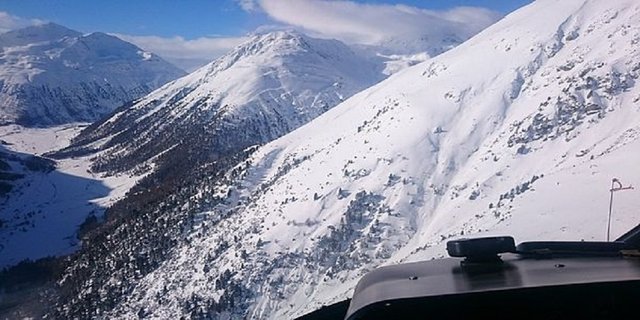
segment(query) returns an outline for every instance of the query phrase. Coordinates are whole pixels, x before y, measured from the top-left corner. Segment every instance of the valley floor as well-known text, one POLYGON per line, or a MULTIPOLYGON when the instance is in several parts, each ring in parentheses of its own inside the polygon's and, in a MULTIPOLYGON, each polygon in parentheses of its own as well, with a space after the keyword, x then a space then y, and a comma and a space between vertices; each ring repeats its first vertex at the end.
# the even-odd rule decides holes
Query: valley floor
MULTIPOLYGON (((58 256, 71 253, 79 247, 80 242, 77 236, 78 229, 88 217, 93 216, 100 219, 106 207, 121 197, 132 187, 136 180, 126 175, 106 177, 91 173, 89 169, 90 163, 88 158, 74 158, 57 161, 55 170, 48 172, 30 172, 23 178, 16 181, 12 191, 0 199, 0 269, 14 265, 25 259, 33 260, 49 256, 58 256)), ((34 155, 41 156, 46 153, 67 146, 70 140, 86 126, 84 123, 45 128, 25 128, 13 125, 0 127, 0 140, 7 151, 22 156, 34 155)))

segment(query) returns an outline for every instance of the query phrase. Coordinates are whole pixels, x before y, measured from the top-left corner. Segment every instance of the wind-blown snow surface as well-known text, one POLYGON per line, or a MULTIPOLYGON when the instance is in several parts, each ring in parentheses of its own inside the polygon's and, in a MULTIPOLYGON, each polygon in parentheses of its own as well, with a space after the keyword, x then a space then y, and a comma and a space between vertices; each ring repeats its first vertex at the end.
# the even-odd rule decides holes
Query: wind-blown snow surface
MULTIPOLYGON (((221 195, 228 195, 228 205, 203 213, 201 225, 193 230, 189 241, 176 250, 174 257, 143 279, 109 316, 131 319, 137 315, 164 318, 186 313, 192 316, 245 316, 249 318, 291 318, 348 296, 359 278, 377 265, 443 256, 442 245, 451 237, 511 234, 519 241, 535 239, 604 240, 611 178, 617 177, 625 184, 640 184, 640 107, 640 87, 635 84, 640 74, 640 3, 634 1, 539 0, 517 11, 460 46, 429 61, 410 68, 357 95, 298 130, 260 149, 248 162, 235 168, 245 175, 233 185, 215 185, 221 195)), ((613 229, 614 237, 638 223, 637 190, 616 193, 613 229)))
POLYGON ((0 35, 0 111, 0 124, 15 123, 26 125, 47 125, 86 121, 94 121, 112 111, 121 104, 140 97, 171 80, 183 75, 184 72, 158 57, 116 37, 97 32, 85 35, 58 25, 50 23, 8 32, 0 35))
POLYGON ((78 133, 87 124, 71 124, 62 126, 43 128, 26 128, 16 125, 0 126, 0 160, 5 159, 10 168, 0 168, 0 182, 9 182, 12 186, 11 191, 5 194, 0 193, 0 269, 13 265, 25 259, 35 260, 44 257, 68 254, 78 249, 80 243, 77 234, 79 226, 90 216, 101 218, 105 208, 124 195, 138 179, 126 176, 101 177, 88 171, 90 160, 85 158, 66 159, 57 162, 33 157, 68 145, 70 139, 78 133))

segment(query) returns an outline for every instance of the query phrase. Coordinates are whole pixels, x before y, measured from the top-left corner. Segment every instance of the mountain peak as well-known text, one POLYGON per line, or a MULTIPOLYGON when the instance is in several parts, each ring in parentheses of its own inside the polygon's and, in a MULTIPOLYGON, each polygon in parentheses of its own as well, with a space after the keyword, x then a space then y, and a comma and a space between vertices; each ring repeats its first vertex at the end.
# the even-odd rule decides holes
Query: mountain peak
POLYGON ((93 121, 125 102, 140 97, 163 84, 184 74, 181 70, 129 43, 107 34, 97 32, 86 35, 54 23, 46 23, 12 31, 0 35, 0 48, 13 48, 9 50, 2 50, 3 60, 0 64, 0 80, 4 84, 0 90, 0 103, 2 111, 0 115, 0 123, 19 123, 23 125, 46 125, 82 121, 93 121))
POLYGON ((309 42, 317 39, 310 38, 296 31, 290 30, 286 30, 284 31, 275 31, 263 34, 259 34, 252 37, 246 42, 234 50, 231 54, 251 55, 262 54, 269 52, 286 53, 298 50, 309 46, 309 42))
POLYGON ((279 30, 266 33, 258 34, 254 35, 252 40, 257 41, 287 41, 296 40, 298 41, 303 40, 309 37, 302 33, 292 29, 285 30, 279 30))
POLYGON ((47 23, 34 25, 19 29, 10 31, 0 35, 0 46, 4 47, 13 46, 21 46, 34 43, 57 40, 66 37, 76 37, 82 35, 82 33, 51 22, 47 23))
MULTIPOLYGON (((255 35, 244 43, 240 45, 224 56, 203 67, 202 71, 210 75, 227 69, 237 64, 247 64, 253 66, 285 64, 296 65, 303 61, 320 60, 331 60, 338 64, 348 61, 361 60, 363 58, 356 58, 351 48, 338 40, 313 38, 293 30, 284 30, 255 35)), ((353 69, 348 65, 341 65, 342 68, 353 69)))
POLYGON ((59 24, 52 22, 45 22, 47 23, 43 23, 37 24, 23 28, 17 30, 39 30, 45 32, 51 32, 53 31, 63 33, 68 33, 71 35, 77 35, 81 34, 81 33, 75 30, 71 29, 59 24))

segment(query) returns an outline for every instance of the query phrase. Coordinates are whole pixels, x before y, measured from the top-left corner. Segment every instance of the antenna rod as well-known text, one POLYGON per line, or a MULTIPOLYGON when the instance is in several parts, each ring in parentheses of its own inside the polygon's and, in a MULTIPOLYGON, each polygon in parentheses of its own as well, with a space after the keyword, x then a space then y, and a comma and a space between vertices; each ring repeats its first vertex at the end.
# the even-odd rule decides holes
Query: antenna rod
POLYGON ((630 185, 626 187, 625 188, 617 178, 613 178, 611 187, 610 192, 610 197, 609 212, 608 216, 607 233, 607 237, 606 239, 608 243, 610 240, 610 231, 611 221, 612 211, 613 199, 613 195, 615 191, 630 190, 634 190, 633 186, 630 185))
POLYGON ((607 230, 607 234, 606 241, 609 242, 610 240, 610 229, 611 223, 612 209, 613 201, 614 187, 614 183, 618 180, 614 178, 612 181, 612 184, 610 190, 610 200, 608 218, 607 230))

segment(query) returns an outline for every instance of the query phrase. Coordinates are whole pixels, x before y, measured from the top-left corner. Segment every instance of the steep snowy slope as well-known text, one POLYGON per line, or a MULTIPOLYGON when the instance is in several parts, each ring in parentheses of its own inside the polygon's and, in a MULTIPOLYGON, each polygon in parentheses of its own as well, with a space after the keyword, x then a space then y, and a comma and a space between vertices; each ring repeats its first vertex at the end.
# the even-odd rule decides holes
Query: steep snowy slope
POLYGON ((122 108, 111 117, 93 125, 83 132, 68 151, 91 152, 100 151, 94 170, 116 172, 134 169, 144 170, 154 165, 171 162, 178 155, 183 164, 191 165, 273 140, 311 120, 348 97, 382 79, 380 68, 356 55, 347 47, 338 41, 313 39, 298 33, 284 31, 255 36, 228 54, 191 74, 166 85, 131 105, 122 108))
MULTIPOLYGON (((107 317, 174 317, 179 314, 194 317, 244 316, 250 318, 290 318, 349 295, 358 278, 376 265, 441 256, 443 242, 453 237, 497 233, 514 235, 518 241, 533 239, 604 239, 609 187, 614 176, 626 184, 639 184, 640 88, 636 83, 640 73, 640 5, 637 1, 539 0, 515 12, 462 45, 427 62, 408 69, 355 96, 309 124, 264 147, 228 175, 243 175, 236 183, 202 187, 203 194, 213 193, 227 202, 201 214, 171 258, 141 280, 121 298, 97 294, 130 277, 114 274, 111 282, 99 288, 88 282, 78 294, 78 305, 69 304, 65 312, 77 312, 90 295, 119 303, 107 317)), ((637 190, 615 195, 614 236, 637 223, 637 190)))
POLYGON ((0 103, 1 107, 0 124, 15 123, 26 125, 46 125, 66 123, 78 121, 94 121, 126 102, 142 96, 171 80, 184 75, 182 71, 156 56, 118 38, 98 32, 86 35, 55 24, 49 23, 8 32, 0 35, 0 103))

